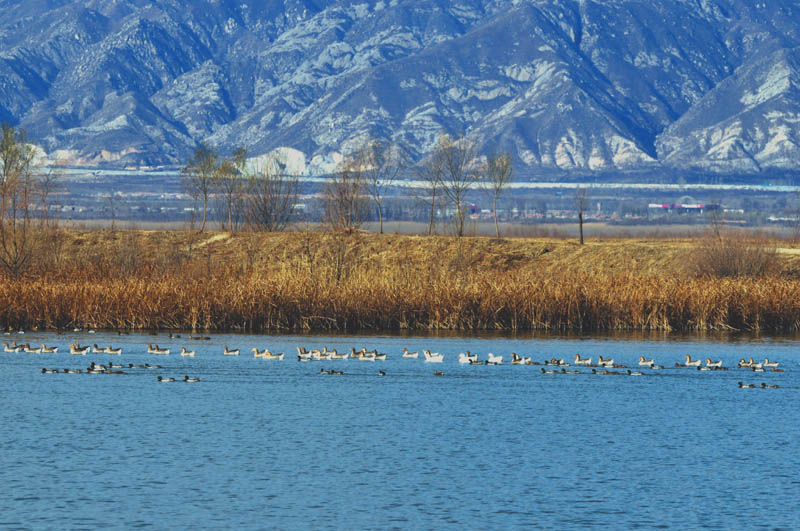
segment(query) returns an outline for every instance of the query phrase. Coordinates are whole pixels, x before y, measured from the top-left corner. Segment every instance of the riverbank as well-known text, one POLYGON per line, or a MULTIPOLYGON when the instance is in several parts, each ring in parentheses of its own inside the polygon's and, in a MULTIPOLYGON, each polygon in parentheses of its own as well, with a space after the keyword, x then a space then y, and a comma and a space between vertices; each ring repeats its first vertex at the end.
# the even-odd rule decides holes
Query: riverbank
POLYGON ((491 239, 364 234, 340 235, 314 232, 226 234, 179 231, 69 231, 63 231, 43 249, 27 275, 18 279, 5 278, 0 285, 0 326, 14 329, 90 327, 100 329, 155 329, 260 331, 363 330, 655 330, 741 330, 767 332, 792 332, 800 329, 800 259, 788 241, 768 243, 786 250, 776 255, 776 266, 765 277, 721 278, 699 274, 694 265, 708 243, 702 239, 610 239, 579 245, 572 240, 536 238, 491 239))

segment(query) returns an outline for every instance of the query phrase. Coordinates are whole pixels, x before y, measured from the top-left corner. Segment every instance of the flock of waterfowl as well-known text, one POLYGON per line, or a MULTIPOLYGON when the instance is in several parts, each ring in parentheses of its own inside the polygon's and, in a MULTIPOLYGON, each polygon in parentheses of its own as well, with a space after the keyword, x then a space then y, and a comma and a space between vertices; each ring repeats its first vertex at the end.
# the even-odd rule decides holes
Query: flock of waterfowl
MULTIPOLYGON (((591 358, 575 354, 571 363, 559 358, 553 358, 539 362, 533 360, 531 356, 523 357, 512 351, 510 358, 511 365, 539 365, 541 373, 553 375, 578 374, 642 376, 646 374, 640 370, 632 370, 614 360, 598 356, 596 362, 591 358), (591 369, 591 372, 583 372, 578 368, 591 369)), ((358 350, 353 346, 347 351, 329 350, 326 346, 309 350, 302 346, 297 346, 297 361, 304 362, 342 360, 354 360, 371 362, 387 360, 388 355, 375 349, 369 351, 365 346, 358 350)), ((675 363, 673 368, 686 368, 701 371, 728 371, 722 360, 694 359, 689 355, 685 355, 683 363, 675 363)), ((159 365, 142 364, 144 365, 99 364, 93 363, 84 371, 89 374, 124 374, 123 369, 161 369, 159 365)), ((735 368, 755 372, 784 372, 779 363, 765 358, 761 361, 750 359, 740 359, 735 368)), ((71 355, 101 354, 122 355, 122 347, 115 348, 110 345, 103 347, 96 344, 83 346, 78 343, 73 343, 68 346, 71 355)), ((457 355, 458 364, 479 365, 503 365, 504 356, 488 353, 485 359, 480 359, 479 355, 466 351, 457 355)), ((33 346, 26 344, 19 345, 13 341, 3 343, 5 352, 38 354, 58 353, 58 346, 33 346)), ((272 352, 268 349, 253 348, 249 351, 255 359, 284 360, 284 352, 272 352)), ((664 366, 640 355, 637 368, 651 371, 665 370, 664 366)), ((424 349, 421 352, 425 363, 442 363, 445 355, 424 349)), ((171 349, 147 343, 146 353, 156 355, 170 355, 171 349)), ((403 346, 400 356, 406 359, 416 359, 420 357, 420 352, 412 352, 403 346)), ((240 349, 225 345, 222 354, 226 356, 240 356, 240 349)), ((744 389, 758 387, 768 389, 779 387, 763 383, 759 386, 737 382, 737 386, 744 389)), ((197 355, 195 351, 180 347, 180 357, 193 357, 197 355)), ((321 369, 319 374, 342 375, 344 371, 321 369)), ((81 373, 81 369, 63 369, 59 372, 68 374, 81 373)), ((158 382, 173 382, 177 379, 158 376, 158 382)), ((183 382, 196 382, 200 379, 184 376, 183 382)), ((58 369, 43 369, 41 373, 59 373, 58 369)), ((435 370, 433 375, 444 376, 444 371, 435 370)), ((385 376, 386 372, 382 370, 377 375, 385 376)), ((181 336, 170 334, 170 338, 177 338, 181 336)), ((201 335, 198 339, 210 339, 201 335)))

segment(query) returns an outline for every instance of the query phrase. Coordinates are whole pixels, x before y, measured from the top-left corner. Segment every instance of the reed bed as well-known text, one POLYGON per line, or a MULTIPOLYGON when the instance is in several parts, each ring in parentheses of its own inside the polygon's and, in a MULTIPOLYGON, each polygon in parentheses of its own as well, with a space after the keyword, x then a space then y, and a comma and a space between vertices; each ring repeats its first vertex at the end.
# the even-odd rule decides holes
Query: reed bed
POLYGON ((713 278, 689 274, 681 265, 696 247, 691 241, 659 242, 636 241, 602 242, 581 248, 569 242, 554 240, 497 241, 486 238, 468 239, 302 233, 275 235, 244 234, 235 236, 182 233, 136 233, 114 234, 66 233, 65 255, 55 264, 45 261, 24 277, 0 281, 0 325, 9 328, 63 329, 78 326, 102 329, 287 331, 426 330, 734 330, 785 332, 800 330, 800 283, 783 273, 793 265, 759 278, 713 278), (79 248, 79 261, 69 254, 79 248))

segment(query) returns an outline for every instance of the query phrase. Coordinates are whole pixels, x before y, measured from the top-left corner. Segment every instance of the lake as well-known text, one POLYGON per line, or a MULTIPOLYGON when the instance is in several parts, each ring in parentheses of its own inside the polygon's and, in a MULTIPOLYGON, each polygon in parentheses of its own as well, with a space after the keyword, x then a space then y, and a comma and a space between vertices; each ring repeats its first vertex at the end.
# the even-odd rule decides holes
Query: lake
POLYGON ((59 346, 59 354, 0 353, 0 442, 2 446, 0 525, 3 529, 194 528, 296 529, 543 528, 798 528, 797 501, 800 490, 800 431, 797 410, 800 351, 797 339, 728 339, 685 337, 460 337, 212 335, 211 340, 79 332, 11 334, 5 341, 59 346), (655 359, 665 370, 641 369, 642 377, 591 374, 591 368, 579 368, 580 374, 542 374, 542 366, 510 365, 512 350, 535 361, 604 356, 637 371, 639 356, 655 359), (366 348, 388 353, 388 361, 341 360, 300 363, 295 359, 298 344, 310 348, 366 348), (91 363, 160 364, 162 369, 124 369, 125 374, 41 374, 41 368, 85 368, 91 363), (502 366, 473 366, 456 363, 458 352, 503 354, 502 366), (123 355, 69 355, 69 343, 123 346, 123 355), (723 359, 727 372, 673 367, 685 357, 723 359), (777 360, 784 371, 756 373, 735 367, 740 358, 777 360), (402 346, 444 353, 442 364, 400 358, 402 346), (256 360, 247 351, 255 347, 286 352, 285 361, 256 360), (159 383, 156 376, 182 378, 186 375, 201 378, 199 383, 159 383), (147 342, 172 349, 169 356, 146 354, 147 342), (778 385, 778 389, 739 389, 737 382, 778 385), (223 356, 223 345, 242 349, 241 356, 223 356), (195 358, 179 356, 181 346, 197 351, 195 358), (342 370, 343 375, 320 375, 320 369, 342 370))

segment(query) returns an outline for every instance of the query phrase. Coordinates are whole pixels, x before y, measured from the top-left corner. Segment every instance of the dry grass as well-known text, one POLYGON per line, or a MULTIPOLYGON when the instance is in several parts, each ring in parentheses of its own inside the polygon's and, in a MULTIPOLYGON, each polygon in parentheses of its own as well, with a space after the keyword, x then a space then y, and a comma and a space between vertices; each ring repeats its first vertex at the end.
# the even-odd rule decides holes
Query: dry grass
POLYGON ((700 240, 610 240, 579 246, 570 240, 463 238, 364 234, 338 235, 322 233, 249 234, 199 234, 182 231, 68 231, 37 263, 37 268, 23 279, 0 281, 0 326, 32 328, 86 326, 115 329, 272 330, 337 330, 342 331, 390 329, 517 330, 545 329, 608 330, 726 330, 794 331, 800 329, 800 283, 793 280, 800 256, 781 256, 780 268, 761 278, 714 279, 687 274, 686 265, 695 255, 700 240))

